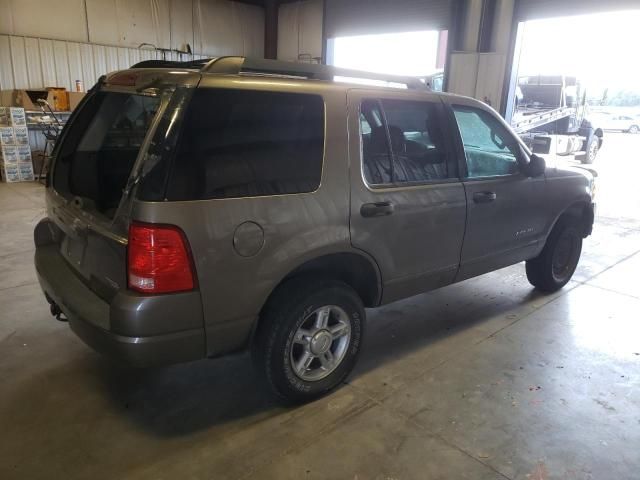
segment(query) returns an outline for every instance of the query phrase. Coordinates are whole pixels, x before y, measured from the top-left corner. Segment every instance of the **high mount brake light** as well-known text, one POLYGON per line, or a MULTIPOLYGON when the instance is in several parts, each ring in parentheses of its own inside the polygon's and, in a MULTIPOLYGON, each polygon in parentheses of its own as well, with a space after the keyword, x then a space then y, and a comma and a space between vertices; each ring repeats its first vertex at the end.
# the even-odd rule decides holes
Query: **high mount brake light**
POLYGON ((137 80, 139 76, 139 73, 124 72, 120 73, 117 73, 107 78, 106 82, 108 85, 123 86, 135 86, 137 80))

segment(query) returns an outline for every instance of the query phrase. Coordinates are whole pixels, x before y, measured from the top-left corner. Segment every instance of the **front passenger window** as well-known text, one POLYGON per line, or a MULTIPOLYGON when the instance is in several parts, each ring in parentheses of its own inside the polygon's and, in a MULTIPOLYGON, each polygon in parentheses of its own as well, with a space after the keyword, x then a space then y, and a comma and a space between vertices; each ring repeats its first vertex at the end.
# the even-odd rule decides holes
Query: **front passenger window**
POLYGON ((478 108, 454 105, 453 109, 463 142, 469 178, 501 176, 514 174, 518 172, 517 154, 518 150, 518 143, 511 133, 502 125, 500 121, 488 112, 478 108))

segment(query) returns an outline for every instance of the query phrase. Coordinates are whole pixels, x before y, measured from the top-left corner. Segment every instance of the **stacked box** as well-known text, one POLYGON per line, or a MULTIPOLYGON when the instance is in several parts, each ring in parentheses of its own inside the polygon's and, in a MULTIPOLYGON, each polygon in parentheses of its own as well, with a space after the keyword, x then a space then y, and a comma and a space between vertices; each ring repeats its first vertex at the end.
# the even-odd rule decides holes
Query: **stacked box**
POLYGON ((13 127, 14 144, 18 145, 29 146, 29 141, 28 130, 26 126, 21 126, 17 127, 13 127))
POLYGON ((3 180, 7 182, 26 181, 34 181, 34 173, 31 152, 29 142, 28 129, 26 125, 26 116, 23 108, 7 107, 0 107, 0 171, 3 180))
POLYGON ((18 163, 19 177, 21 181, 33 181, 35 177, 34 176, 33 165, 30 163, 26 164, 18 163))
POLYGON ((20 181, 18 154, 18 146, 2 146, 0 151, 1 155, 0 168, 3 180, 8 183, 20 181))
POLYGON ((9 146, 15 144, 15 140, 12 127, 0 127, 0 146, 9 146))
POLYGON ((10 107, 0 107, 0 127, 5 127, 10 125, 10 107))
POLYGON ((16 107, 10 107, 10 115, 11 125, 14 127, 26 127, 26 116, 25 109, 16 107))

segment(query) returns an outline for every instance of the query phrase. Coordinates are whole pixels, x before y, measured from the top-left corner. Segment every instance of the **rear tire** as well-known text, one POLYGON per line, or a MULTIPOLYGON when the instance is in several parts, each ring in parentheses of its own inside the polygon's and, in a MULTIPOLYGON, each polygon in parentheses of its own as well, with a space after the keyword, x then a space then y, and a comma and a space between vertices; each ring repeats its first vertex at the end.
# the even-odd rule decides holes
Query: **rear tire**
POLYGON ((636 125, 632 125, 629 129, 628 132, 632 134, 636 134, 640 133, 640 127, 636 125))
POLYGON ((263 311, 252 352, 255 367, 262 375, 275 394, 288 401, 296 403, 308 402, 327 394, 343 382, 355 365, 362 342, 365 314, 361 299, 353 289, 342 282, 328 279, 308 278, 297 278, 286 282, 278 288, 263 311))
POLYGON ((543 250, 537 257, 526 262, 526 272, 529 282, 535 287, 543 292, 552 293, 562 288, 568 283, 575 271, 580 257, 582 246, 582 231, 578 222, 570 217, 559 220, 549 236, 543 250))

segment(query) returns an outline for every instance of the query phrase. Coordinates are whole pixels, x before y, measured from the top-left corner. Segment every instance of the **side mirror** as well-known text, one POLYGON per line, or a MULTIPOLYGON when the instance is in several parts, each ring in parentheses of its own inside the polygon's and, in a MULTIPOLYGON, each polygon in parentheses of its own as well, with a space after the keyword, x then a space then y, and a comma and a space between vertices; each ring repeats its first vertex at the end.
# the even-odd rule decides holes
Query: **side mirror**
POLYGON ((544 174, 546 167, 546 163, 544 159, 536 154, 532 154, 530 157, 530 160, 527 166, 527 175, 530 177, 538 177, 544 174))

